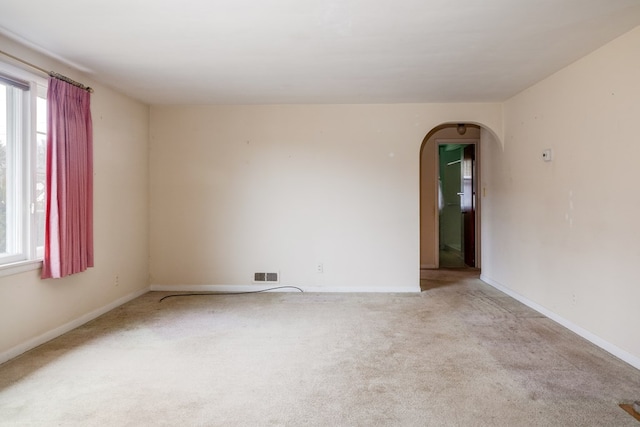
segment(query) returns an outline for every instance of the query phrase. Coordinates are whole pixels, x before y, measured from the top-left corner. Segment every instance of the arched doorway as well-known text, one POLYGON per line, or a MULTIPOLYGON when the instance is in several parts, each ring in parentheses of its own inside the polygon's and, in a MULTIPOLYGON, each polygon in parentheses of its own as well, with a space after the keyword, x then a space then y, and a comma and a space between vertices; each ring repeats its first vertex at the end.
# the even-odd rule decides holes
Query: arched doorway
POLYGON ((445 268, 468 269, 476 269, 480 267, 480 213, 479 180, 481 129, 480 125, 469 123, 448 123, 436 127, 424 138, 420 153, 420 205, 421 209, 420 232, 420 270, 445 268))

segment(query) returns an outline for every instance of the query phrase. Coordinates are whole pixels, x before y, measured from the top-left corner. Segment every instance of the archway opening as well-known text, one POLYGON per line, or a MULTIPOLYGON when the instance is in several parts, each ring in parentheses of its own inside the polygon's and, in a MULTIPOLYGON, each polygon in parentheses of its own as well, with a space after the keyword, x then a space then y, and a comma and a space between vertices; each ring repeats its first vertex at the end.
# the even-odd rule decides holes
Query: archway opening
POLYGON ((420 270, 427 270, 447 268, 464 269, 479 269, 481 264, 480 251, 480 199, 478 190, 480 186, 480 147, 482 136, 481 125, 462 122, 451 122, 436 127, 424 138, 420 153, 420 270))

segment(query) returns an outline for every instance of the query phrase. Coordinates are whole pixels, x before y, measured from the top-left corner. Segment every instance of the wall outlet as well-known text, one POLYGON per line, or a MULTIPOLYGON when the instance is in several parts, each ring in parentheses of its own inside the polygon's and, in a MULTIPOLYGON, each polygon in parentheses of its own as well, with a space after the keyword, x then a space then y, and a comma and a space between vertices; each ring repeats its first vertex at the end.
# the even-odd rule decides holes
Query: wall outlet
POLYGON ((119 286, 119 275, 115 275, 114 280, 114 286, 119 286))
POLYGON ((542 153, 542 157, 543 161, 548 162, 552 161, 552 150, 550 149, 544 149, 542 153))
POLYGON ((322 274, 324 271, 324 267, 323 263, 318 263, 317 266, 317 273, 322 274))

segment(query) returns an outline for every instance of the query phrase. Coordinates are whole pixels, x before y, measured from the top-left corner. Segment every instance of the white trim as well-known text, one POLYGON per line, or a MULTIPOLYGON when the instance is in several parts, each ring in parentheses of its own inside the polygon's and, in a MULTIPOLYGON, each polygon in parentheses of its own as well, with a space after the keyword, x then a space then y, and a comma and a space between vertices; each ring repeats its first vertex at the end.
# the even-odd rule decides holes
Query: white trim
POLYGON ((42 266, 42 259, 37 259, 35 260, 28 260, 7 264, 0 265, 0 277, 2 277, 40 269, 42 266))
POLYGON ((305 292, 330 293, 421 293, 420 285, 413 287, 398 287, 394 286, 374 287, 332 287, 318 286, 306 287, 304 288, 305 292))
POLYGON ((146 287, 118 299, 102 307, 92 311, 78 318, 60 326, 34 338, 20 344, 0 354, 0 364, 8 361, 30 350, 43 344, 68 332, 138 297, 148 292, 150 290, 146 287))
MULTIPOLYGON (((48 77, 44 77, 34 72, 29 69, 25 69, 24 64, 19 64, 14 60, 5 56, 1 56, 0 63, 0 70, 6 73, 14 75, 14 76, 29 82, 33 81, 38 85, 42 86, 47 87, 48 83, 48 77)), ((0 30, 0 35, 4 32, 1 28, 0 30)))
MULTIPOLYGON (((247 292, 258 291, 270 288, 272 287, 261 283, 261 286, 251 285, 163 285, 153 284, 149 287, 151 291, 175 292, 247 292)), ((295 286, 301 289, 305 292, 324 293, 420 293, 420 286, 412 287, 342 287, 318 286, 308 286, 286 285, 281 283, 273 287, 295 286)), ((285 288, 283 289, 277 289, 269 292, 300 292, 292 288, 285 288)))
POLYGON ((510 296, 568 329, 637 369, 640 369, 640 358, 624 350, 566 319, 559 315, 536 303, 521 295, 505 286, 486 276, 481 273, 480 280, 510 296))
MULTIPOLYGON (((269 286, 268 282, 259 282, 253 285, 160 285, 154 284, 150 285, 150 291, 177 292, 249 292, 265 290, 275 287, 288 286, 285 285, 274 283, 274 286, 269 286)), ((297 290, 290 288, 273 290, 272 292, 299 292, 297 290)))
POLYGON ((16 105, 20 104, 20 113, 14 111, 22 128, 18 131, 20 137, 15 139, 16 144, 13 162, 15 170, 12 175, 18 181, 17 190, 13 196, 15 202, 11 212, 14 216, 14 235, 12 240, 19 242, 14 249, 15 255, 3 257, 0 261, 0 277, 21 273, 40 268, 42 263, 41 258, 36 247, 36 225, 35 216, 31 208, 35 204, 36 148, 37 99, 40 93, 44 91, 46 98, 47 79, 39 76, 21 67, 17 67, 6 62, 0 58, 0 71, 4 74, 29 83, 29 89, 24 89, 19 103, 16 97, 16 105))

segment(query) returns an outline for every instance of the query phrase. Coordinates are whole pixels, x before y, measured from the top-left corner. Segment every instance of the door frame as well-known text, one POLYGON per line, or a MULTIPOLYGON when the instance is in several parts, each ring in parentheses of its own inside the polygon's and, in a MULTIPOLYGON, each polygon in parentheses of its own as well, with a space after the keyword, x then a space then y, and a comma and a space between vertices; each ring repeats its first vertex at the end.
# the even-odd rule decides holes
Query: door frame
MULTIPOLYGON (((436 160, 434 182, 435 205, 437 210, 438 205, 440 166, 440 153, 439 146, 444 145, 457 144, 474 145, 475 159, 474 178, 473 176, 475 201, 475 269, 481 269, 481 256, 480 248, 481 238, 480 227, 481 205, 481 195, 478 189, 481 189, 480 174, 481 161, 480 160, 480 139, 476 138, 460 138, 452 139, 438 138, 434 141, 436 149, 436 160)), ((435 221, 435 265, 436 269, 440 269, 440 258, 439 253, 440 249, 440 227, 439 214, 434 215, 435 221)))

